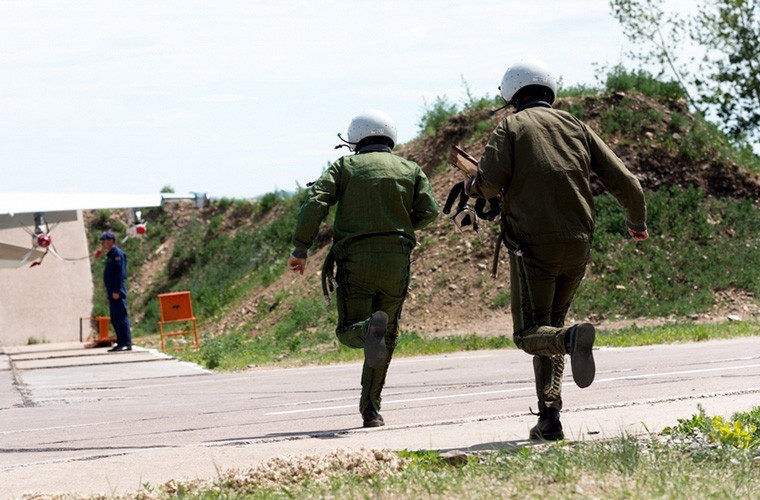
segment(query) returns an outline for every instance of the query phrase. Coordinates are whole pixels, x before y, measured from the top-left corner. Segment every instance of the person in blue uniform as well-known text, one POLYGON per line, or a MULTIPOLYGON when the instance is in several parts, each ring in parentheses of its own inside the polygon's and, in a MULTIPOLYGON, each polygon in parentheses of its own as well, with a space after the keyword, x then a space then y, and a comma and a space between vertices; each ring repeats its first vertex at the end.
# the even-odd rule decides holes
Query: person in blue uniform
POLYGON ((106 232, 101 235, 100 239, 103 251, 106 255, 106 261, 103 278, 109 304, 110 318, 117 337, 117 344, 108 352, 132 351, 131 329, 127 309, 127 290, 126 286, 127 268, 127 256, 116 244, 114 232, 106 232))

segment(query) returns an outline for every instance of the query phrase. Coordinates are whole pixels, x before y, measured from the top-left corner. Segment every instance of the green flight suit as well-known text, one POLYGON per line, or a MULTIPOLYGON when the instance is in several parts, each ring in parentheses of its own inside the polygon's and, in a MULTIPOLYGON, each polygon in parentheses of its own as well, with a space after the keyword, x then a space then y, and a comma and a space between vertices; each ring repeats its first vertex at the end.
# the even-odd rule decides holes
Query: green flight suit
POLYGON ((337 300, 338 320, 336 334, 341 343, 354 348, 363 348, 370 316, 374 311, 383 310, 389 315, 385 338, 388 356, 386 365, 378 370, 363 366, 360 413, 371 403, 380 411, 381 395, 392 353, 398 342, 398 324, 410 277, 410 254, 416 244, 415 231, 428 225, 438 216, 439 208, 426 175, 417 164, 392 154, 390 148, 382 146, 368 146, 356 154, 342 157, 330 166, 312 187, 309 197, 302 206, 293 240, 296 250, 304 252, 311 246, 331 206, 336 205, 331 252, 337 267, 337 300))
POLYGON ((548 103, 534 99, 503 120, 494 131, 479 162, 477 176, 467 188, 470 195, 488 199, 502 192, 503 202, 501 221, 505 244, 510 251, 511 306, 514 326, 513 338, 519 348, 533 355, 539 411, 562 408, 561 385, 566 353, 564 320, 576 291, 583 277, 589 257, 596 216, 589 176, 593 171, 627 210, 627 227, 637 231, 646 230, 646 203, 640 183, 605 143, 587 126, 569 113, 551 108, 548 103))

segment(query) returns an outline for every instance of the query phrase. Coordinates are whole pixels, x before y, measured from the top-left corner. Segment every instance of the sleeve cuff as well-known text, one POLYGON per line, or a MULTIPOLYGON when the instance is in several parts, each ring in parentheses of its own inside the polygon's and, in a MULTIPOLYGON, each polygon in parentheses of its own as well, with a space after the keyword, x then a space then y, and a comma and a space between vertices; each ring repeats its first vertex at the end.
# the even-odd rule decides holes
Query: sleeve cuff
POLYGON ((639 223, 637 224, 633 223, 629 220, 626 220, 626 224, 627 228, 633 231, 638 232, 642 232, 647 230, 647 226, 646 222, 639 223))
POLYGON ((296 258, 303 259, 307 258, 308 254, 307 248, 295 247, 292 252, 291 255, 296 258))
POLYGON ((464 192, 467 196, 472 197, 471 190, 471 188, 473 184, 475 179, 473 178, 467 179, 469 180, 464 181, 464 192))

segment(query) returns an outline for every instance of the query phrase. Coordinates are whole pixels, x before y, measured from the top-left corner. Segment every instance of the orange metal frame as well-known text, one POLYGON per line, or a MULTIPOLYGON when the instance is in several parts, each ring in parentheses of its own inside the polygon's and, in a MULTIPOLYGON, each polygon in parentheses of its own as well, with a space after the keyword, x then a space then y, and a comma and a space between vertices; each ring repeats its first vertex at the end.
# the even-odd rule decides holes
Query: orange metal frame
POLYGON ((161 342, 161 350, 165 352, 165 337, 169 337, 190 335, 194 335, 194 343, 189 348, 199 348, 199 338, 197 328, 197 320, 193 314, 191 296, 190 292, 176 292, 158 295, 161 318, 159 322, 159 326, 161 342), (180 330, 164 331, 164 325, 173 323, 184 323, 185 328, 180 330))
POLYGON ((80 318, 80 341, 83 341, 83 328, 82 324, 84 320, 89 320, 91 330, 94 334, 90 336, 92 341, 96 344, 108 344, 116 342, 116 336, 110 334, 110 317, 104 316, 92 316, 88 317, 84 317, 80 318), (97 337, 93 336, 97 333, 97 337))

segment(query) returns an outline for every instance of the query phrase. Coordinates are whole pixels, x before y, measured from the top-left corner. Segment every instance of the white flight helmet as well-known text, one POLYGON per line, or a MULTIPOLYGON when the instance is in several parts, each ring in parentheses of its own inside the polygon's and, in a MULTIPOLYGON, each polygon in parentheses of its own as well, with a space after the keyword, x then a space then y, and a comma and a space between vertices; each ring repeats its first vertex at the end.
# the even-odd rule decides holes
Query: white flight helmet
POLYGON ((551 90, 552 94, 550 105, 553 103, 557 92, 557 84, 548 65, 539 60, 533 59, 528 59, 519 62, 508 68, 502 79, 501 86, 499 87, 501 95, 507 103, 511 103, 518 91, 526 86, 535 85, 544 86, 551 90))
POLYGON ((356 116, 351 122, 348 128, 348 142, 355 145, 365 138, 373 136, 381 136, 389 138, 392 142, 392 147, 396 144, 397 138, 397 130, 395 124, 389 115, 382 111, 374 109, 368 109, 356 116))

